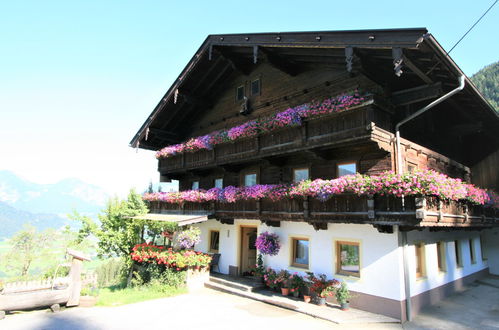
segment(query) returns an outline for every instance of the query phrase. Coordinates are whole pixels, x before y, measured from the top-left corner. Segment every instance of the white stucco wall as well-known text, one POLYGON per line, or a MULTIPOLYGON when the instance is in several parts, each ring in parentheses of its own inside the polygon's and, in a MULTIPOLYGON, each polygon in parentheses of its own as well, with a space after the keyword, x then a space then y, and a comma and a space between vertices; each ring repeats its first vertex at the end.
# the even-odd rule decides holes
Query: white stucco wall
POLYGON ((412 231, 408 232, 409 256, 409 271, 411 287, 411 297, 426 291, 456 280, 482 270, 488 267, 487 261, 482 259, 480 239, 480 233, 468 231, 438 232, 431 232, 427 229, 423 231, 412 231), (424 248, 426 275, 418 279, 416 277, 416 270, 415 243, 424 242, 424 248), (437 253, 437 241, 445 242, 445 261, 446 269, 443 273, 438 270, 437 253), (462 260, 462 267, 457 266, 454 245, 454 240, 458 240, 460 245, 462 260), (471 263, 469 239, 472 239, 475 248, 476 264, 471 263))
POLYGON ((481 234, 483 238, 484 257, 488 260, 489 268, 491 274, 499 275, 499 228, 492 228, 494 229, 483 230, 481 234))

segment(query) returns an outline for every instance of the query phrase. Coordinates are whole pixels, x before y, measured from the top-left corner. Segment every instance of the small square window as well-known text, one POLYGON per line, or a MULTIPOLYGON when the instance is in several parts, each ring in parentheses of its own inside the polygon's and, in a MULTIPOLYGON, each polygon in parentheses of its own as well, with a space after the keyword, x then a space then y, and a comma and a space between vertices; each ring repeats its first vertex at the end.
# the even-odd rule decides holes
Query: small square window
POLYGON ((446 246, 445 242, 438 242, 436 243, 437 251, 437 262, 438 270, 441 272, 445 272, 446 270, 446 257, 445 259, 446 253, 446 246))
POLYGON ((221 188, 219 189, 223 188, 223 178, 216 178, 214 181, 214 187, 217 188, 221 188))
POLYGON ((416 277, 419 278, 424 277, 426 272, 425 265, 424 243, 417 243, 419 244, 415 244, 415 255, 416 273, 416 277))
POLYGON ((470 257, 471 264, 476 264, 476 254, 475 250, 474 241, 473 239, 469 239, 470 257))
POLYGON ((338 164, 337 169, 338 177, 354 174, 357 172, 356 167, 356 163, 354 162, 348 162, 350 163, 346 163, 338 164))
POLYGON ((337 267, 336 272, 339 274, 360 277, 360 244, 355 242, 341 242, 337 241, 336 244, 336 263, 337 267))
POLYGON ((220 235, 219 231, 210 231, 210 242, 209 251, 211 252, 215 252, 215 253, 219 251, 219 239, 220 235))
POLYGON ((251 94, 252 96, 256 95, 260 95, 260 79, 256 79, 251 82, 251 94))
POLYGON ((298 169, 294 169, 293 172, 293 182, 295 183, 309 179, 309 169, 307 168, 302 168, 298 169))
POLYGON ((292 238, 292 256, 291 265, 297 267, 304 268, 308 269, 309 265, 309 240, 304 238, 292 238))
POLYGON ((245 174, 244 179, 244 186, 249 187, 253 186, 257 184, 257 174, 255 173, 247 173, 249 174, 245 174))
POLYGON ((198 190, 199 188, 199 181, 193 181, 192 184, 191 189, 194 190, 198 190))
POLYGON ((462 255, 461 251, 460 242, 457 240, 455 240, 454 243, 455 253, 456 267, 462 267, 462 255))
POLYGON ((244 99, 245 93, 245 87, 243 86, 238 86, 236 90, 236 101, 240 101, 244 99))

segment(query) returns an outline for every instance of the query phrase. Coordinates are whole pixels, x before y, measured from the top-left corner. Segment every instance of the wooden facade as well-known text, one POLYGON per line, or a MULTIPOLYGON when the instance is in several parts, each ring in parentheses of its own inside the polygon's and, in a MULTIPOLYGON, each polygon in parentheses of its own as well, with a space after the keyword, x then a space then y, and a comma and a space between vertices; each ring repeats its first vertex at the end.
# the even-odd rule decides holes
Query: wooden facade
MULTIPOLYGON (((292 183, 294 169, 307 168, 311 179, 330 179, 338 177, 338 164, 350 162, 355 164, 356 171, 365 174, 376 174, 389 170, 396 170, 394 134, 395 124, 428 103, 456 87, 458 76, 464 74, 445 54, 433 37, 423 29, 387 30, 209 36, 131 142, 131 146, 154 150, 217 130, 230 128, 250 120, 264 117, 297 105, 334 96, 353 89, 361 90, 369 99, 363 104, 342 112, 304 120, 304 124, 216 146, 211 150, 188 152, 159 160, 158 168, 162 181, 179 180, 181 190, 190 190, 195 181, 201 189, 211 189, 217 179, 223 179, 223 186, 243 186, 245 173, 254 173, 258 184, 292 183), (241 113, 243 102, 247 109, 241 113)), ((249 201, 226 204, 220 203, 172 205, 155 202, 150 205, 154 212, 206 213, 225 222, 235 218, 259 219, 263 222, 306 221, 320 228, 326 222, 371 223, 382 228, 396 224, 413 228, 423 226, 446 227, 486 227, 498 223, 497 211, 455 202, 443 203, 430 198, 404 198, 394 198, 345 195, 323 202, 317 200, 249 201)), ((465 90, 404 126, 401 132, 404 171, 428 168, 473 182, 475 177, 481 182, 489 180, 485 173, 474 173, 470 169, 499 148, 499 117, 467 78, 465 90)))

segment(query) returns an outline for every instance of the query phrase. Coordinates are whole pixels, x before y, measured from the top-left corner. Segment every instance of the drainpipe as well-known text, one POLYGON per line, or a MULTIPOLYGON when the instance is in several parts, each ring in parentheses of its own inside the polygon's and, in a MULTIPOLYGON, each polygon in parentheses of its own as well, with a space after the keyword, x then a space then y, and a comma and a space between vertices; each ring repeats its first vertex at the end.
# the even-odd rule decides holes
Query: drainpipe
POLYGON ((400 133, 399 131, 400 127, 409 121, 417 117, 438 104, 449 98, 463 89, 465 85, 465 76, 462 74, 459 78, 459 86, 453 90, 437 99, 418 111, 404 119, 396 124, 395 128, 396 146, 396 168, 398 174, 403 174, 402 162, 400 150, 400 133))
MULTIPOLYGON (((437 99, 396 124, 395 128, 396 134, 395 133, 396 141, 396 170, 399 175, 403 174, 402 162, 400 148, 400 127, 409 121, 417 117, 433 107, 449 98, 465 88, 465 75, 459 75, 459 86, 453 90, 437 99)), ((408 322, 412 320, 412 313, 411 296, 409 272, 408 257, 409 259, 408 253, 407 232, 403 231, 400 232, 401 238, 401 244, 403 248, 403 264, 406 305, 406 316, 408 322)), ((403 195, 402 197, 402 205, 404 205, 403 195)))

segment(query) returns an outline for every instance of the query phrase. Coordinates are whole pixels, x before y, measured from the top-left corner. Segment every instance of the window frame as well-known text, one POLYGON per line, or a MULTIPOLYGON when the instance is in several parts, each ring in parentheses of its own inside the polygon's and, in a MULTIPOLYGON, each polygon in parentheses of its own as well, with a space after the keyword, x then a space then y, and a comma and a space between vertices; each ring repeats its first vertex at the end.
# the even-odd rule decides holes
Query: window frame
POLYGON ((484 243, 485 239, 482 233, 480 236, 479 242, 480 246, 480 250, 482 262, 483 261, 489 260, 487 258, 486 252, 484 250, 484 243))
POLYGON ((251 169, 249 170, 248 170, 241 172, 240 182, 240 186, 244 187, 248 187, 250 186, 246 186, 246 176, 254 174, 255 175, 256 175, 255 185, 259 184, 259 170, 257 169, 251 169))
POLYGON ((237 103, 243 100, 246 95, 245 84, 241 84, 235 88, 235 102, 237 103), (242 98, 239 99, 238 97, 239 95, 239 90, 242 89, 242 98))
POLYGON ((199 190, 200 188, 200 181, 198 180, 193 180, 191 183, 191 190, 199 190), (197 185, 197 188, 194 188, 195 185, 197 185))
POLYGON ((220 248, 220 230, 216 230, 214 229, 209 231, 209 244, 208 248, 209 252, 216 253, 218 253, 220 248), (218 244, 217 242, 218 249, 213 249, 213 235, 214 233, 218 233, 218 244))
POLYGON ((340 178, 339 171, 340 166, 343 165, 354 164, 355 166, 355 173, 358 173, 358 162, 354 160, 349 160, 351 161, 346 161, 338 162, 336 165, 336 178, 340 178))
POLYGON ((261 79, 259 76, 258 78, 252 79, 250 82, 250 96, 260 96, 261 94, 261 79), (258 91, 257 93, 253 93, 253 84, 254 82, 258 82, 258 91))
POLYGON ((436 241, 437 255, 437 268, 439 272, 445 272, 447 271, 446 252, 446 247, 447 245, 445 241, 438 241, 437 243, 436 241))
POLYGON ((292 236, 291 238, 290 236, 291 246, 291 255, 290 266, 301 269, 306 270, 310 269, 310 238, 301 236, 292 236), (303 264, 295 262, 296 258, 296 242, 301 240, 309 242, 308 243, 308 247, 307 252, 308 256, 308 264, 303 264))
POLYGON ((301 170, 307 170, 307 179, 304 180, 309 180, 310 178, 310 167, 297 167, 292 169, 292 182, 295 183, 302 182, 300 181, 296 181, 296 176, 295 172, 301 170))
POLYGON ((361 276, 361 268, 362 270, 361 263, 362 265, 361 258, 361 242, 355 241, 340 240, 336 240, 335 243, 335 249, 336 265, 335 273, 339 275, 357 277, 355 278, 360 278, 361 276), (357 272, 352 272, 347 270, 343 270, 341 267, 341 245, 346 245, 357 246, 358 250, 358 256, 359 262, 358 260, 359 271, 357 272))
POLYGON ((418 242, 414 244, 415 252, 415 271, 416 279, 420 279, 426 277, 426 256, 425 249, 426 247, 424 242, 418 242))
POLYGON ((213 183, 213 187, 216 188, 217 188, 217 182, 219 180, 221 180, 221 187, 218 187, 219 188, 223 188, 224 186, 223 177, 216 177, 215 179, 214 177, 213 183))

